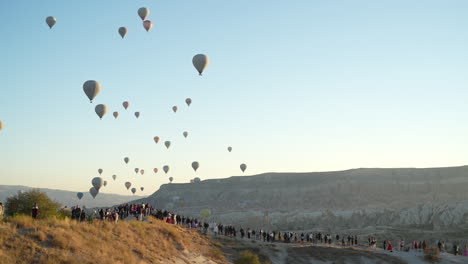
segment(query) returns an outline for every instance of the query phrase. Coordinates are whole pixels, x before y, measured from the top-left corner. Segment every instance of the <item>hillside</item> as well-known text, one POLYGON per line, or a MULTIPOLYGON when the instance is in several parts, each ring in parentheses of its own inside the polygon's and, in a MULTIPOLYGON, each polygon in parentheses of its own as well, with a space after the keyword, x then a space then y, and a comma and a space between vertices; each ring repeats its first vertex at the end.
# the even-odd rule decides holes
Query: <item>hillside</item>
POLYGON ((39 220, 33 221, 29 216, 20 216, 12 219, 8 222, 0 225, 0 259, 2 264, 19 263, 124 263, 213 263, 225 263, 224 257, 213 247, 211 242, 194 231, 190 231, 181 227, 167 224, 159 220, 151 219, 147 222, 127 221, 121 221, 117 224, 100 221, 78 223, 69 219, 63 220, 39 220))
MULTIPOLYGON (((142 196, 129 196, 113 194, 109 194, 105 193, 105 188, 94 200, 89 193, 83 191, 84 197, 80 200, 77 199, 76 192, 60 190, 49 189, 43 188, 35 188, 47 194, 51 199, 56 201, 63 205, 70 207, 76 205, 83 205, 89 208, 98 207, 106 207, 111 206, 117 204, 125 203, 131 200, 142 198, 142 196)), ((0 202, 5 202, 8 196, 15 195, 19 191, 23 191, 33 189, 32 187, 20 186, 0 185, 0 202)))

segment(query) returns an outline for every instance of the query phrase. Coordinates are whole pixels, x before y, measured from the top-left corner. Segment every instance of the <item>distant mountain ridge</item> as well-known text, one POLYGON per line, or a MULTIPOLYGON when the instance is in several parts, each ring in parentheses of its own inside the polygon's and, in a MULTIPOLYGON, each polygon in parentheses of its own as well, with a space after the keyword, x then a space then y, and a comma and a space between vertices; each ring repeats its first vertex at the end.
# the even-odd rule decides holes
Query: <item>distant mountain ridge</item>
POLYGON ((83 191, 84 197, 80 200, 76 197, 77 192, 61 190, 50 189, 44 188, 36 188, 24 186, 4 185, 0 185, 0 202, 5 202, 8 197, 17 194, 18 191, 34 189, 38 189, 47 194, 51 199, 56 201, 63 205, 68 207, 77 205, 84 206, 88 208, 99 207, 106 207, 118 204, 122 204, 135 199, 136 198, 143 198, 143 196, 129 196, 113 194, 103 193, 99 193, 97 197, 94 200, 89 193, 83 191))

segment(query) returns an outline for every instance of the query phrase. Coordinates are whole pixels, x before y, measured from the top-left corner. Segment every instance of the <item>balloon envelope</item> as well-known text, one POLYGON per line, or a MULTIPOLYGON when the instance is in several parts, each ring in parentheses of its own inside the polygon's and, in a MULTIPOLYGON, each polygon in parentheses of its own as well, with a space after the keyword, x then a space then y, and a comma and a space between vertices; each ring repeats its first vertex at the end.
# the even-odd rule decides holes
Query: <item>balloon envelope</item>
POLYGON ((183 132, 183 135, 186 139, 188 136, 188 132, 184 131, 186 132, 183 132))
POLYGON ((138 118, 139 118, 140 114, 140 112, 135 112, 135 117, 138 118))
POLYGON ((199 75, 202 75, 203 71, 205 70, 209 63, 209 57, 203 54, 198 54, 193 57, 192 62, 194 66, 199 73, 199 75))
POLYGON ((118 117, 119 113, 117 112, 113 112, 113 115, 116 119, 118 117))
POLYGON ((98 115, 101 120, 103 117, 107 112, 107 106, 103 104, 98 104, 100 105, 96 105, 95 110, 96 114, 98 115))
POLYGON ((96 177, 92 179, 92 185, 98 192, 101 187, 102 187, 104 182, 102 178, 100 177, 96 177))
POLYGON ((194 183, 198 183, 202 181, 201 180, 199 177, 196 177, 193 179, 194 183))
POLYGON ((55 17, 51 16, 49 16, 46 18, 46 22, 50 29, 55 25, 56 21, 57 21, 55 17))
POLYGON ((172 109, 174 113, 176 113, 178 109, 178 107, 177 106, 173 106, 172 109))
POLYGON ((153 170, 155 174, 156 173, 158 172, 158 168, 154 168, 153 170))
POLYGON ((83 193, 79 192, 77 193, 77 197, 80 201, 84 195, 83 193))
POLYGON ((136 168, 134 169, 135 173, 138 173, 140 171, 138 170, 140 169, 136 168))
POLYGON ((160 141, 160 138, 157 136, 156 137, 155 135, 154 140, 156 144, 160 141))
POLYGON ((101 175, 103 171, 104 170, 100 168, 99 170, 98 168, 98 173, 101 175))
POLYGON ((173 179, 173 177, 169 177, 170 182, 172 183, 173 179))
POLYGON ((125 186, 127 189, 127 190, 131 187, 131 183, 129 182, 125 182, 125 186))
POLYGON ((145 20, 143 23, 143 25, 145 29, 147 32, 151 29, 153 25, 151 21, 149 20, 145 20))
POLYGON ((124 161, 127 165, 129 161, 129 159, 130 158, 126 157, 125 156, 124 161))
POLYGON ((107 184, 107 181, 104 181, 103 184, 104 188, 107 184))
POLYGON ((116 175, 112 175, 113 180, 115 181, 117 176, 116 175))
POLYGON ((192 99, 191 98, 187 98, 185 101, 188 106, 190 106, 192 102, 192 99))
POLYGON ((199 167, 199 162, 195 161, 192 163, 192 168, 194 169, 195 173, 199 167))
POLYGON ((129 106, 129 102, 128 101, 124 101, 122 104, 125 109, 126 111, 129 106))
POLYGON ((139 17, 143 20, 145 20, 148 15, 150 14, 150 10, 148 8, 142 7, 138 9, 138 13, 139 17))
POLYGON ((167 174, 169 170, 169 166, 166 165, 163 167, 163 171, 167 174))
POLYGON ((3 124, 1 120, 0 123, 0 132, 3 128, 3 124))
POLYGON ((143 191, 144 191, 144 187, 140 187, 140 190, 143 191))
POLYGON ((136 191, 136 188, 132 188, 131 191, 134 195, 136 191))
POLYGON ((242 172, 246 172, 245 171, 247 167, 247 165, 246 164, 242 164, 241 163, 240 168, 242 171, 242 172))
POLYGON ((83 85, 83 89, 86 95, 89 99, 92 104, 92 101, 99 93, 101 89, 101 87, 100 83, 94 80, 87 80, 83 85))
POLYGON ((232 147, 228 147, 228 151, 231 152, 232 151, 232 147))
POLYGON ((167 149, 169 149, 170 145, 171 147, 171 142, 169 141, 165 141, 165 143, 164 143, 167 149))
POLYGON ((144 173, 144 170, 142 168, 140 171, 141 175, 145 174, 144 173))
POLYGON ((123 39, 126 35, 128 31, 126 27, 120 27, 118 30, 118 32, 122 38, 123 39))
POLYGON ((91 187, 89 191, 93 198, 95 198, 99 192, 99 191, 94 188, 96 187, 91 187))

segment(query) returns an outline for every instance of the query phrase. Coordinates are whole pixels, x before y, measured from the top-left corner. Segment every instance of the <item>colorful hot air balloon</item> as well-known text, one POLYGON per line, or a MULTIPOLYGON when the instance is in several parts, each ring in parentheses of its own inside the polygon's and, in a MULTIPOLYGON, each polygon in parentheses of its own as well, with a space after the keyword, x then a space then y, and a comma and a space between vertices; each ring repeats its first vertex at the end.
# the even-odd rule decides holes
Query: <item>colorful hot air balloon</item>
POLYGON ((158 168, 154 168, 153 170, 155 174, 158 172, 158 168))
POLYGON ((98 171, 99 174, 102 175, 103 169, 99 168, 98 171))
POLYGON ((190 106, 192 102, 192 99, 191 98, 187 98, 185 101, 188 106, 190 106))
POLYGON ((177 106, 173 106, 172 109, 174 113, 176 113, 178 109, 178 107, 177 106))
POLYGON ((113 112, 114 119, 115 118, 117 118, 119 114, 116 110, 115 112, 113 112))
POLYGON ((168 173, 170 168, 168 167, 170 166, 166 165, 164 167, 163 165, 163 170, 165 173, 166 175, 168 173))
POLYGON ((124 161, 127 165, 129 161, 129 159, 130 158, 126 157, 125 156, 124 161))
POLYGON ((92 195, 93 199, 96 197, 99 192, 99 191, 94 188, 96 187, 91 187, 89 191, 90 194, 92 195))
POLYGON ((160 138, 157 136, 156 137, 155 135, 154 140, 156 144, 160 141, 160 138))
POLYGON ((230 153, 232 151, 232 147, 228 146, 230 147, 227 148, 230 153))
POLYGON ((124 184, 127 190, 131 187, 131 183, 129 182, 125 182, 125 184, 124 184))
POLYGON ((131 191, 134 195, 136 192, 136 188, 132 188, 131 191))
POLYGON ((126 35, 128 31, 126 27, 120 27, 118 30, 118 32, 122 38, 123 39, 126 35))
POLYGON ((113 180, 115 181, 117 177, 116 175, 112 175, 113 180))
POLYGON ((186 130, 184 133, 183 131, 183 135, 186 139, 188 137, 188 133, 186 130))
POLYGON ((77 197, 80 201, 84 195, 83 193, 79 192, 77 193, 77 197))
POLYGON ((136 174, 140 171, 138 170, 140 169, 136 168, 134 170, 136 174))
POLYGON ((144 170, 142 168, 140 171, 141 175, 145 174, 144 173, 144 170))
POLYGON ((103 185, 103 181, 104 182, 102 178, 100 177, 96 177, 92 179, 92 185, 98 192, 103 185))
POLYGON ((51 16, 49 16, 46 18, 46 22, 50 29, 55 25, 56 21, 57 21, 55 17, 51 16))
POLYGON ((94 80, 87 80, 83 85, 83 89, 86 95, 89 99, 92 104, 92 100, 99 94, 101 87, 100 83, 94 80))
POLYGON ((129 102, 128 101, 124 101, 122 104, 125 110, 127 110, 127 109, 129 106, 129 102))
POLYGON ((100 105, 96 105, 95 110, 96 114, 98 115, 101 120, 102 120, 103 116, 107 113, 107 106, 103 104, 98 104, 100 105))
POLYGON ((151 21, 150 20, 146 20, 143 22, 143 26, 147 32, 151 29, 153 25, 151 21))
POLYGON ((144 187, 140 187, 140 190, 143 191, 144 191, 144 187))
POLYGON ((192 163, 192 168, 194 169, 195 173, 199 167, 199 162, 195 161, 192 163))
POLYGON ((171 142, 169 141, 165 141, 165 143, 164 143, 167 149, 169 149, 170 145, 171 147, 171 142))
POLYGON ((140 112, 135 112, 135 117, 138 118, 139 118, 140 114, 140 112))
POLYGON ((142 7, 138 9, 138 13, 139 17, 143 20, 145 20, 148 15, 150 14, 150 10, 148 8, 142 7))
POLYGON ((199 73, 200 77, 201 76, 204 70, 205 70, 209 63, 209 57, 203 54, 198 54, 193 57, 192 62, 194 66, 199 73))
POLYGON ((3 128, 3 124, 1 120, 0 123, 0 132, 3 128))
POLYGON ((173 177, 169 177, 170 183, 172 183, 173 179, 173 177))
POLYGON ((242 171, 242 172, 246 172, 245 171, 247 167, 247 165, 246 164, 242 164, 241 163, 240 168, 242 171))

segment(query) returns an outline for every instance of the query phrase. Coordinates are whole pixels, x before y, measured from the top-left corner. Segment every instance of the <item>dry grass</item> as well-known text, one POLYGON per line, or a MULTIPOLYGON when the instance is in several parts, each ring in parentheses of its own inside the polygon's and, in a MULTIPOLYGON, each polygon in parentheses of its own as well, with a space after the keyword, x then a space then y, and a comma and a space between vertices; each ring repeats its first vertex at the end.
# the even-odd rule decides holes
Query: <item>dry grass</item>
POLYGON ((183 263, 191 263, 191 256, 202 256, 217 263, 226 263, 224 257, 211 241, 194 231, 190 231, 180 227, 167 224, 155 219, 150 219, 146 222, 128 221, 115 224, 101 221, 79 223, 67 219, 63 220, 59 219, 33 220, 29 217, 19 216, 7 219, 4 224, 0 224, 0 258, 3 263, 132 263, 173 263, 177 261, 183 263))

